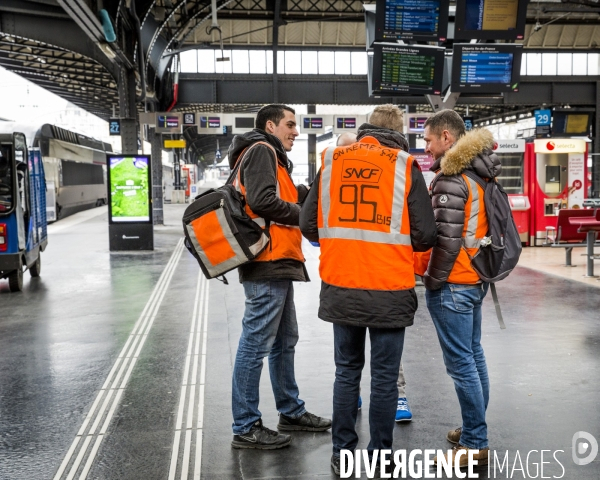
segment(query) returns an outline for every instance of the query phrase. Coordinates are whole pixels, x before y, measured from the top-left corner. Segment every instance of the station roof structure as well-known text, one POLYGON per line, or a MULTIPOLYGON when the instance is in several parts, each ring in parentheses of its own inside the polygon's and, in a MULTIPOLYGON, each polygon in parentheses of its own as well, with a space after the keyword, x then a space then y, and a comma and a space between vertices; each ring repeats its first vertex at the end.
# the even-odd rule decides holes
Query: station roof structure
MULTIPOLYGON (((103 0, 3 0, 0 4, 0 65, 104 119, 111 117, 127 92, 120 91, 120 79, 124 71, 134 71, 138 110, 161 111, 172 105, 174 96, 173 53, 196 49, 221 49, 232 49, 297 50, 365 51, 365 35, 363 2, 356 0, 217 0, 219 30, 210 30, 212 16, 210 0, 103 0), (114 31, 114 42, 107 36, 106 19, 114 31)), ((180 97, 175 107, 191 111, 256 111, 260 105, 272 101, 273 90, 282 92, 277 100, 299 104, 369 104, 384 103, 390 100, 368 98, 365 75, 248 75, 216 74, 182 74, 180 97), (294 102, 285 97, 285 91, 298 96, 294 102)), ((524 43, 525 51, 596 51, 600 45, 600 5, 597 0, 546 0, 529 3, 524 43)), ((577 81, 573 78, 530 78, 522 83, 525 93, 518 98, 510 95, 497 98, 489 97, 460 102, 456 109, 462 111, 468 104, 473 115, 483 117, 523 110, 543 102, 564 101, 556 95, 557 83, 577 81), (550 92, 548 97, 540 97, 539 91, 550 92)), ((396 98, 394 103, 415 105, 417 110, 426 108, 424 98, 396 98)))

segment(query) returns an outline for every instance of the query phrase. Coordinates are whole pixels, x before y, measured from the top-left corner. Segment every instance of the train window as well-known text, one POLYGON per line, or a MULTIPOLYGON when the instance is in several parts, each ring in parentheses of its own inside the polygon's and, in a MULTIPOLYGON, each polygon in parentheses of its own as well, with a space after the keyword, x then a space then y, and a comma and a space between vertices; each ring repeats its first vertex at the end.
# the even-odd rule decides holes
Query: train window
POLYGON ((104 184, 104 174, 102 166, 93 164, 62 160, 62 186, 91 185, 104 184))
POLYGON ((11 163, 12 165, 11 159, 12 152, 9 146, 0 146, 0 215, 11 210, 13 205, 13 183, 11 163))

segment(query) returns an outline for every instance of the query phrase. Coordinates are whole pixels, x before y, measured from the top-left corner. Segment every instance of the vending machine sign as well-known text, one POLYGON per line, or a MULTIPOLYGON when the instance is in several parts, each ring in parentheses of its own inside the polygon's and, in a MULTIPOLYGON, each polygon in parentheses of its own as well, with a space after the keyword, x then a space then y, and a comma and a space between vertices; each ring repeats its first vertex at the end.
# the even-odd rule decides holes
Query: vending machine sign
POLYGON ((150 155, 108 155, 109 204, 109 223, 151 223, 150 161, 150 155))

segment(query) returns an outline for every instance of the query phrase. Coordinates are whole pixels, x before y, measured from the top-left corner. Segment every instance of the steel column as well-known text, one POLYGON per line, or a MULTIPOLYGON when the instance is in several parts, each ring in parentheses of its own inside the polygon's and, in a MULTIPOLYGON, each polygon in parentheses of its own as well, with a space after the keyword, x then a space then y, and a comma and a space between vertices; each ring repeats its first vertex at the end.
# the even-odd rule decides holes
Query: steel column
MULTIPOLYGON (((317 136, 316 134, 309 134, 308 137, 308 183, 311 184, 316 176, 316 158, 317 136)), ((307 105, 307 114, 316 114, 316 105, 307 105)))
POLYGON ((163 203, 164 205, 163 191, 162 151, 163 143, 162 134, 156 134, 153 128, 149 130, 149 139, 151 144, 152 166, 152 178, 153 218, 153 223, 161 225, 164 223, 163 203))

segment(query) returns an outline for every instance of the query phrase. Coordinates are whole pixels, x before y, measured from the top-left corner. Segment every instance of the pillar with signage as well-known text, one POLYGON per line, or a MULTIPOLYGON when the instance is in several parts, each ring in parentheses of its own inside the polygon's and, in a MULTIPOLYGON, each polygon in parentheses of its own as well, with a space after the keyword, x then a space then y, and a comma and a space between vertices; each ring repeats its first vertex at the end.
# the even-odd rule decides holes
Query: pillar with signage
POLYGON ((111 251, 153 250, 153 234, 151 172, 151 159, 150 155, 126 154, 116 155, 111 153, 107 157, 107 168, 109 211, 109 246, 111 251))
POLYGON ((532 230, 531 235, 532 244, 540 244, 545 239, 547 226, 556 228, 558 212, 562 209, 577 209, 582 208, 589 184, 586 164, 587 144, 584 139, 564 138, 545 138, 535 140, 533 145, 527 151, 530 175, 529 186, 529 198, 532 206, 531 215, 532 230))

